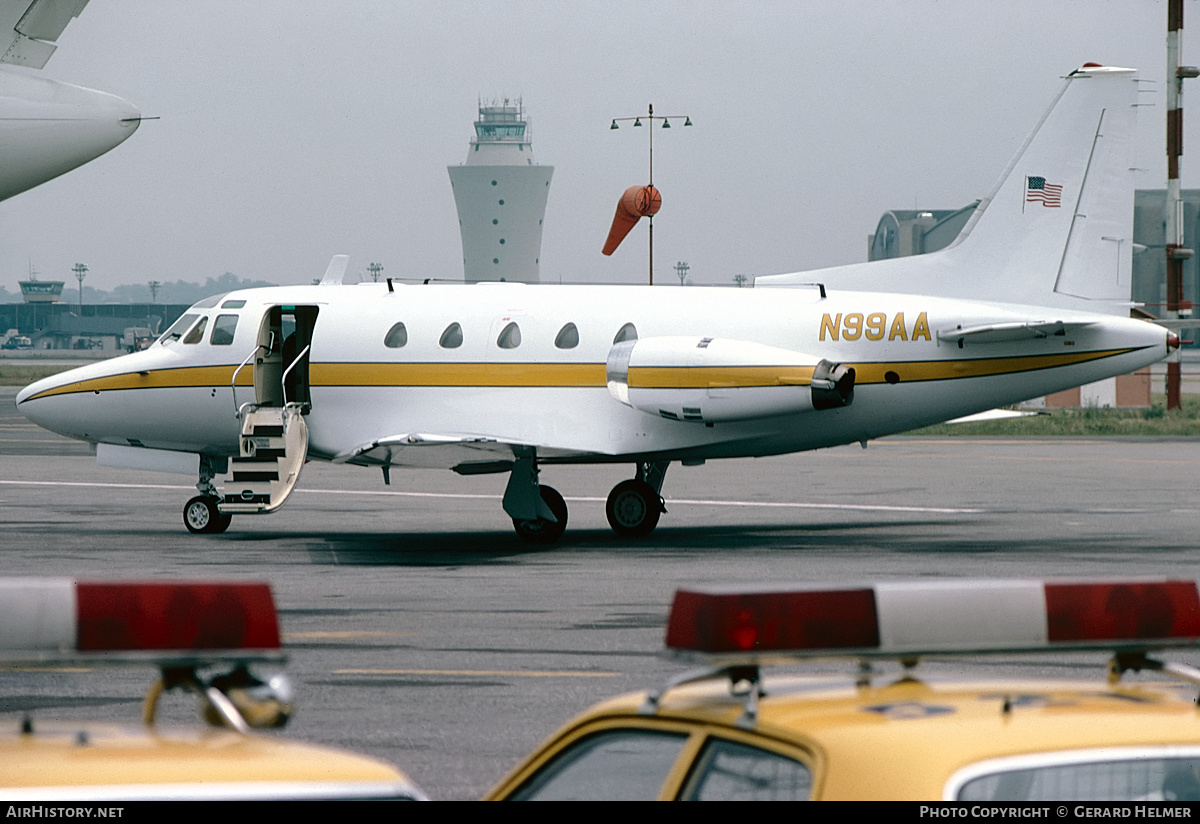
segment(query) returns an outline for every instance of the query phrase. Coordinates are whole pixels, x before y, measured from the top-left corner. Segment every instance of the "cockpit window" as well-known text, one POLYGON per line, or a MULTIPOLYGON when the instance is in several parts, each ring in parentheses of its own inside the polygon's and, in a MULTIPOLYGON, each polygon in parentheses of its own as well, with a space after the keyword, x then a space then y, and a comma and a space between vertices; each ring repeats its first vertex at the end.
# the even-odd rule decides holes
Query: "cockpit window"
POLYGON ((408 339, 408 335, 406 327, 403 322, 397 322, 390 328, 385 336, 384 343, 387 348, 400 348, 406 346, 408 339))
MULTIPOLYGON (((215 319, 210 341, 211 345, 232 345, 236 328, 239 316, 235 314, 221 314, 215 319)), ((231 301, 227 303, 238 302, 236 301, 231 301)))
POLYGON ((186 314, 182 316, 160 337, 159 342, 163 344, 169 343, 179 339, 195 322, 199 316, 198 314, 186 314))
POLYGON ((239 309, 244 307, 246 302, 245 300, 237 299, 233 299, 222 302, 221 308, 226 309, 239 309))
POLYGON ((185 336, 182 341, 185 344, 196 344, 202 340, 208 319, 206 315, 185 336))
POLYGON ((221 294, 210 296, 200 301, 193 305, 192 309, 200 309, 213 308, 219 304, 227 293, 221 293, 221 294))
POLYGON ((439 340, 439 345, 443 348, 457 348, 461 346, 464 340, 462 327, 459 323, 455 322, 446 327, 439 340))

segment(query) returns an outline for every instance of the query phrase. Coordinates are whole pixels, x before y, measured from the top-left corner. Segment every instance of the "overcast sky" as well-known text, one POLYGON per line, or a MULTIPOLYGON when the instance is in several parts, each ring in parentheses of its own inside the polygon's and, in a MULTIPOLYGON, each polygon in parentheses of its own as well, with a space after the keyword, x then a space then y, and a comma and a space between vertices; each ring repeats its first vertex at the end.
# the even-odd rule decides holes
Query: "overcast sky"
MULTIPOLYGON (((655 181, 665 200, 655 223, 656 282, 678 285, 672 265, 686 259, 696 283, 730 283, 737 273, 763 275, 866 260, 867 236, 888 208, 960 208, 986 193, 1069 72, 1087 61, 1138 68, 1151 84, 1139 134, 1143 189, 1165 186, 1164 103, 1166 0, 853 1, 625 2, 322 0, 93 0, 66 30, 42 75, 126 97, 152 120, 108 156, 0 204, 0 284, 15 293, 31 262, 42 278, 72 281, 75 262, 90 266, 86 285, 107 290, 121 283, 206 279, 226 273, 279 283, 305 283, 322 274, 332 254, 349 253, 351 274, 378 260, 386 276, 462 278, 461 246, 447 166, 464 162, 480 98, 521 97, 532 121, 534 158, 555 168, 545 222, 541 268, 543 282, 645 282, 646 232, 640 225, 611 259, 600 254, 618 197, 626 187, 647 182, 647 129, 609 130, 611 118, 645 113, 690 115, 694 128, 655 132, 655 181)), ((1200 81, 1188 81, 1183 186, 1200 186, 1200 81)), ((1198 34, 1184 38, 1183 60, 1200 65, 1200 4, 1187 0, 1185 20, 1198 34)))

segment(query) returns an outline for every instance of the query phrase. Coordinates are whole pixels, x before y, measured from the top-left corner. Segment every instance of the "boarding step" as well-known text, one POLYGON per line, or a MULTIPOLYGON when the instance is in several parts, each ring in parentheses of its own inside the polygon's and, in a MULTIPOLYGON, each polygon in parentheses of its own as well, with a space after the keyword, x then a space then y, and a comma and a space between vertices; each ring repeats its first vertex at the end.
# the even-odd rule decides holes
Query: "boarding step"
POLYGON ((240 455, 231 459, 232 477, 227 483, 219 507, 221 512, 229 514, 264 514, 278 509, 288 498, 295 486, 306 458, 308 441, 307 427, 299 405, 291 404, 281 408, 258 408, 244 414, 242 422, 240 455))

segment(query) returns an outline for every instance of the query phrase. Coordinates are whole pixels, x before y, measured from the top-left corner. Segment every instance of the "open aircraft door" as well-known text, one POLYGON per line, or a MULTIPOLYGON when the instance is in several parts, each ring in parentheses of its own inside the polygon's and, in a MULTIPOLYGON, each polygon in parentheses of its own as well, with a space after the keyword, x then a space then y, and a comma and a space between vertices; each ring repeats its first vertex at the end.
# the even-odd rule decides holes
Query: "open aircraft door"
POLYGON ((314 306, 276 305, 265 310, 259 329, 253 360, 255 400, 237 407, 241 423, 240 455, 232 459, 232 478, 226 485, 220 508, 222 513, 264 514, 280 508, 294 488, 307 455, 308 435, 304 417, 311 408, 309 357, 318 308, 314 306))

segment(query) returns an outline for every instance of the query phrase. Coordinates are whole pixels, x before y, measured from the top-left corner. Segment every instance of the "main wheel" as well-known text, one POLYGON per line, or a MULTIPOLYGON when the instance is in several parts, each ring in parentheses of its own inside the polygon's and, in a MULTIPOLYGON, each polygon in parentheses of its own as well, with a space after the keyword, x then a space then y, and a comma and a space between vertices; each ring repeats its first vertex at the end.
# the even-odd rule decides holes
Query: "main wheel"
POLYGON ((548 544, 557 541, 565 531, 568 517, 567 506, 561 495, 553 488, 544 485, 539 487, 541 497, 556 518, 556 522, 541 518, 530 520, 513 519, 514 528, 520 538, 528 543, 548 544))
POLYGON ((637 479, 630 479, 617 484, 609 494, 606 504, 606 515, 611 528, 619 535, 626 537, 643 537, 650 534, 655 528, 663 511, 662 499, 650 485, 637 479))
POLYGON ((230 524, 232 516, 220 512, 217 507, 217 498, 210 496, 196 496, 189 500, 183 509, 183 519, 186 527, 190 532, 200 534, 210 534, 224 532, 230 524))

